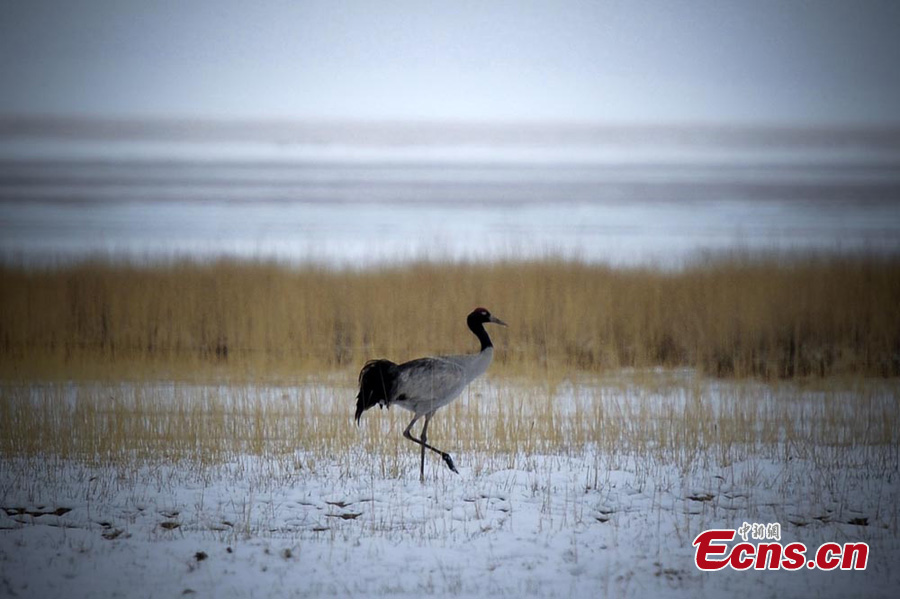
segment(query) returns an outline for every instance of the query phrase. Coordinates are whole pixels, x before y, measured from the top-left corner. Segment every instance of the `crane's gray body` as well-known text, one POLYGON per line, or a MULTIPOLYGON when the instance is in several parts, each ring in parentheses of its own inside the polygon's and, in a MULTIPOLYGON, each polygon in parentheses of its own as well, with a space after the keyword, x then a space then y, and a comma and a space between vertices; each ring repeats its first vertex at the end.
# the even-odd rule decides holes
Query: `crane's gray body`
POLYGON ((477 354, 442 356, 416 359, 399 365, 397 379, 393 395, 384 405, 394 405, 413 412, 418 416, 426 415, 450 403, 459 396, 468 384, 486 372, 492 361, 494 348, 488 347, 477 354))

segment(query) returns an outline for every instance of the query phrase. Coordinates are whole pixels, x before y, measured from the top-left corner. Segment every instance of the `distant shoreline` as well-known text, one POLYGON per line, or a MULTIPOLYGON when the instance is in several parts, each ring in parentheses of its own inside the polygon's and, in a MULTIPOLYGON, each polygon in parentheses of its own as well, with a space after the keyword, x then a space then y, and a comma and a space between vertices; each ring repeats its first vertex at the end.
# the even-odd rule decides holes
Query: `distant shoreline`
POLYGON ((178 141, 270 141, 286 143, 344 143, 352 145, 381 145, 388 143, 407 145, 457 144, 542 145, 574 144, 579 145, 610 144, 694 144, 777 145, 803 146, 860 145, 900 151, 900 123, 889 126, 844 124, 814 125, 706 123, 661 124, 629 124, 569 121, 515 121, 503 122, 449 121, 307 120, 272 118, 244 119, 227 119, 184 117, 109 117, 10 115, 0 114, 0 140, 15 138, 82 139, 110 140, 117 139, 152 139, 178 141))

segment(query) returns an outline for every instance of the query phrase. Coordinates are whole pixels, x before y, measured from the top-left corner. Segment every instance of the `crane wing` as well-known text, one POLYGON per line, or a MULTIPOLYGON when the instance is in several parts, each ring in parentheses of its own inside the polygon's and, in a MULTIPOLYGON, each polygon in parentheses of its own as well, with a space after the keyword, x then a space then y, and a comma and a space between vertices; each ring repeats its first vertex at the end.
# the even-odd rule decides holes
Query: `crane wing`
POLYGON ((468 382, 465 366, 461 362, 457 356, 447 356, 416 359, 399 365, 399 370, 396 389, 397 393, 396 401, 410 400, 414 401, 447 399, 456 396, 468 382))

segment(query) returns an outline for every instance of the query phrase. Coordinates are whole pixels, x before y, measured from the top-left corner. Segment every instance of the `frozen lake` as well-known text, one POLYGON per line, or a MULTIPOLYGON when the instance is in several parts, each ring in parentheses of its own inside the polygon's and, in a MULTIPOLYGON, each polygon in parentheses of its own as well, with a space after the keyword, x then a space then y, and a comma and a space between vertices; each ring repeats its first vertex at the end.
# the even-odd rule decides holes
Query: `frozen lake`
POLYGON ((503 127, 400 125, 313 125, 285 124, 10 122, 0 122, 0 252, 9 260, 71 259, 95 253, 149 258, 178 255, 250 257, 351 266, 425 258, 486 260, 554 254, 598 262, 675 264, 704 250, 790 249, 897 251, 900 241, 900 133, 850 130, 811 131, 695 128, 503 127))

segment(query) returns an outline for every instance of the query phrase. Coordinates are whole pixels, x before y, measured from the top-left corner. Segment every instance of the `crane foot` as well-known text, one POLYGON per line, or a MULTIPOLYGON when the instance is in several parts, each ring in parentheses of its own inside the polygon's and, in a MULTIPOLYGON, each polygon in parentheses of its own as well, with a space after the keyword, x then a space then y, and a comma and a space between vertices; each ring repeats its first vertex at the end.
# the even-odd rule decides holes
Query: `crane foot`
POLYGON ((453 473, 459 474, 450 455, 446 453, 442 453, 441 456, 448 467, 453 473))

